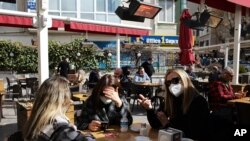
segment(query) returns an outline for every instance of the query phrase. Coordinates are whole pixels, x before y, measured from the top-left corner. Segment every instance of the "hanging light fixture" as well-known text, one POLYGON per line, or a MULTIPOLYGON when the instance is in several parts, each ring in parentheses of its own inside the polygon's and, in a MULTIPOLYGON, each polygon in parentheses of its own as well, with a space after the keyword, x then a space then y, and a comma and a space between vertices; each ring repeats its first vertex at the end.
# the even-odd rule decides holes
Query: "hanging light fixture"
POLYGON ((222 22, 223 18, 215 15, 208 11, 207 7, 202 13, 198 12, 194 12, 196 13, 192 14, 196 16, 196 19, 186 19, 184 22, 185 25, 193 29, 199 30, 203 30, 206 27, 217 28, 220 23, 222 22))
POLYGON ((145 18, 154 19, 155 16, 159 13, 162 8, 158 6, 152 5, 148 3, 143 2, 138 0, 128 0, 127 3, 131 3, 129 5, 129 7, 119 6, 118 7, 115 12, 120 18, 120 19, 125 20, 133 21, 138 22, 144 22, 145 18))

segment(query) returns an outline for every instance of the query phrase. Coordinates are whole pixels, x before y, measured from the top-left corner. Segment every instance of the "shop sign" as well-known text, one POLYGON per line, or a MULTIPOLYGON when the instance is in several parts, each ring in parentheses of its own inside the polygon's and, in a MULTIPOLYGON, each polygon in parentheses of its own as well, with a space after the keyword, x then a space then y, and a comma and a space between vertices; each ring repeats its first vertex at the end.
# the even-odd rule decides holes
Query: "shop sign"
POLYGON ((160 44, 160 46, 178 46, 178 38, 180 37, 176 36, 143 36, 141 37, 130 37, 130 42, 134 43, 135 42, 141 42, 147 44, 160 44))
POLYGON ((27 0, 27 8, 31 10, 36 10, 36 0, 27 0))

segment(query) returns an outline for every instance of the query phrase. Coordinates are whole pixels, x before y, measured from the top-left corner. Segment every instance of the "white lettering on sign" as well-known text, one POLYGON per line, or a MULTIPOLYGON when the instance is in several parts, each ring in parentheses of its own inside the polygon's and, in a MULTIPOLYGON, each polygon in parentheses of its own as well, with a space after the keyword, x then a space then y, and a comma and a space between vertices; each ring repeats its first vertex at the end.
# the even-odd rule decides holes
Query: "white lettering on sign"
POLYGON ((147 38, 146 41, 146 43, 161 43, 161 39, 147 38))
POLYGON ((234 135, 235 136, 242 136, 247 133, 247 130, 245 129, 236 129, 234 135))
POLYGON ((178 44, 178 40, 174 40, 166 39, 165 40, 166 45, 167 43, 172 44, 178 44))

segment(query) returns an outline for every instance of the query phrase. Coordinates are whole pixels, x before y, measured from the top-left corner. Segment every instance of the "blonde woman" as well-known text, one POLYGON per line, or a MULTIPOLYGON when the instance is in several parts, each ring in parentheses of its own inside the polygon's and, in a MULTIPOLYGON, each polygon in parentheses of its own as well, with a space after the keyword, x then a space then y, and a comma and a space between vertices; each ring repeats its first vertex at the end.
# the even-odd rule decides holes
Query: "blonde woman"
POLYGON ((203 96, 201 96, 193 85, 188 74, 184 70, 178 69, 174 69, 167 72, 165 76, 165 85, 166 89, 165 102, 156 112, 153 109, 150 100, 140 95, 139 103, 147 110, 147 117, 150 124, 152 128, 163 128, 172 127, 183 131, 185 136, 186 137, 191 138, 197 140, 203 140, 207 137, 206 134, 208 129, 207 126, 209 113, 208 106, 207 102, 203 96))
POLYGON ((70 96, 71 96, 69 88, 67 79, 59 76, 55 76, 46 80, 45 80, 39 89, 36 96, 37 96, 34 103, 31 114, 23 134, 26 141, 45 140, 49 139, 60 140, 59 138, 64 138, 64 141, 71 141, 75 140, 80 141, 87 140, 89 139, 85 137, 79 132, 76 129, 73 125, 69 125, 69 121, 65 114, 69 107, 72 101, 71 102, 70 96), (67 130, 61 130, 60 132, 56 137, 55 131, 59 132, 59 128, 61 129, 62 125, 65 127, 68 127, 67 130))

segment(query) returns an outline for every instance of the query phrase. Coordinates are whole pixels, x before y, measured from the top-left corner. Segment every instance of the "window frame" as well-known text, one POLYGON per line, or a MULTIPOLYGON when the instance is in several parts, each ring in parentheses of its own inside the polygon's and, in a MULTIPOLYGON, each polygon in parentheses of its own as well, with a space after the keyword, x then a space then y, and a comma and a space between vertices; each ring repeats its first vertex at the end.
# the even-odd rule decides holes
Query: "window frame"
MULTIPOLYGON (((164 21, 160 20, 160 16, 158 14, 157 19, 157 23, 164 23, 171 24, 175 24, 175 0, 172 0, 173 3, 172 8, 173 6, 172 14, 172 18, 173 16, 172 21, 167 21, 167 15, 169 14, 166 14, 165 15, 164 19, 166 19, 164 21)), ((161 0, 166 2, 165 3, 164 7, 161 8, 163 9, 159 12, 162 12, 164 10, 165 13, 166 13, 167 6, 167 1, 169 0, 161 0)), ((159 3, 160 0, 157 0, 159 6, 160 6, 159 3)))

